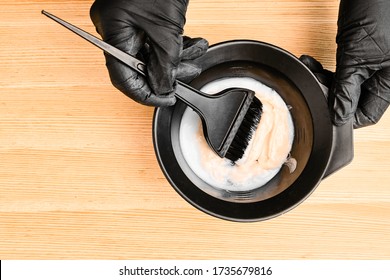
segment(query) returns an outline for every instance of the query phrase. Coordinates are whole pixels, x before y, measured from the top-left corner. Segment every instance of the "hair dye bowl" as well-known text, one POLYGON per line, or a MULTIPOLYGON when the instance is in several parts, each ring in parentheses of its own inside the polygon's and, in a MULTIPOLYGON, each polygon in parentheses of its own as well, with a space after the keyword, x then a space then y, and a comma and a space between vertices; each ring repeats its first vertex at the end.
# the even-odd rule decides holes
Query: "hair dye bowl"
POLYGON ((243 158, 234 166, 210 152, 208 146, 203 142, 199 121, 191 116, 191 112, 183 102, 177 102, 174 106, 155 109, 153 128, 153 139, 157 159, 164 174, 171 185, 185 200, 198 209, 213 216, 233 221, 245 222, 266 220, 287 212, 305 200, 315 189, 322 179, 349 163, 353 159, 352 123, 336 128, 331 123, 326 99, 320 85, 312 73, 293 55, 282 49, 262 42, 241 40, 221 43, 210 47, 207 53, 197 61, 202 65, 203 72, 190 84, 194 87, 212 93, 228 85, 228 81, 234 81, 233 85, 257 90, 260 101, 267 107, 277 106, 278 113, 263 112, 259 126, 256 132, 261 139, 254 137, 243 158), (267 118, 269 123, 278 125, 265 125, 267 118), (254 163, 253 158, 262 160, 254 163), (258 168, 259 163, 267 165, 258 168), (270 132, 274 128, 274 137, 270 132), (269 141, 269 136, 276 141, 269 141))
MULTIPOLYGON (((187 163, 197 176, 214 187, 230 191, 249 191, 265 185, 269 181, 279 172, 283 164, 287 163, 291 167, 290 171, 294 172, 294 159, 289 155, 294 137, 294 129, 292 120, 288 107, 276 91, 256 80, 251 78, 243 77, 239 78, 226 78, 213 81, 205 85, 201 90, 206 93, 213 94, 230 87, 238 87, 250 89, 256 92, 256 97, 260 99, 263 104, 263 112, 257 129, 254 133, 243 157, 234 164, 229 160, 218 156, 209 147, 203 135, 201 120, 192 109, 187 108, 183 115, 180 126, 180 144, 183 155, 187 163)), ((224 108, 215 108, 222 110, 224 108)))

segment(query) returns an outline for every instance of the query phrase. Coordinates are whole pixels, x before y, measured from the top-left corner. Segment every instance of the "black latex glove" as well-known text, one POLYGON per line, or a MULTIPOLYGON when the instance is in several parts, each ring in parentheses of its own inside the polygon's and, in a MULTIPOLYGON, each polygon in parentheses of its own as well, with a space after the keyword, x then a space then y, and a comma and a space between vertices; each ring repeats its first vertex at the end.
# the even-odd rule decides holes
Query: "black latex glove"
POLYGON ((340 4, 338 26, 338 32, 336 40, 338 45, 337 52, 337 63, 335 77, 330 96, 333 100, 331 104, 334 114, 333 118, 336 125, 341 125, 354 116, 354 127, 357 128, 377 123, 389 105, 390 97, 390 0, 341 0, 340 4))
POLYGON ((322 68, 321 64, 313 58, 305 55, 300 58, 324 85, 330 87, 329 96, 329 104, 333 122, 337 125, 341 125, 354 117, 354 128, 359 128, 377 123, 389 106, 390 98, 390 0, 341 0, 339 13, 337 41, 338 46, 336 59, 337 65, 335 74, 322 68))
POLYGON ((188 0, 166 0, 162 1, 148 0, 96 0, 91 7, 90 16, 98 32, 106 42, 144 61, 147 66, 147 77, 145 78, 110 55, 105 54, 107 67, 112 82, 115 87, 134 100, 144 105, 157 106, 169 106, 174 104, 176 100, 174 93, 176 77, 186 82, 196 77, 201 71, 200 67, 190 61, 203 54, 207 50, 208 44, 206 40, 200 38, 192 39, 182 36, 188 0))

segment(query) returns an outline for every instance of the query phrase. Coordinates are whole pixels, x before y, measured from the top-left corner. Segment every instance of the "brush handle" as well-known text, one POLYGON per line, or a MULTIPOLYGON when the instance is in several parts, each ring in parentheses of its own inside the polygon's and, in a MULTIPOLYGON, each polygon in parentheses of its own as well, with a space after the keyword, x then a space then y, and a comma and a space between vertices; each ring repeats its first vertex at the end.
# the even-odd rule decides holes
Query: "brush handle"
MULTIPOLYGON (((132 56, 116 48, 83 30, 43 10, 42 13, 81 37, 101 49, 105 52, 113 56, 140 74, 146 77, 146 66, 143 62, 132 56)), ((209 101, 209 96, 184 83, 177 81, 177 85, 176 89, 175 96, 184 102, 199 113, 201 113, 201 108, 203 103, 209 101)))
MULTIPOLYGON (((89 33, 66 21, 46 11, 42 10, 42 14, 48 17, 70 30, 99 48, 105 52, 113 56, 137 72, 145 77, 146 75, 146 65, 141 61, 133 56, 118 49, 103 41, 89 33)), ((188 105, 194 107, 196 103, 198 98, 193 96, 193 93, 196 93, 203 97, 207 99, 208 97, 207 95, 194 88, 179 81, 177 81, 176 93, 176 97, 177 97, 188 105)))

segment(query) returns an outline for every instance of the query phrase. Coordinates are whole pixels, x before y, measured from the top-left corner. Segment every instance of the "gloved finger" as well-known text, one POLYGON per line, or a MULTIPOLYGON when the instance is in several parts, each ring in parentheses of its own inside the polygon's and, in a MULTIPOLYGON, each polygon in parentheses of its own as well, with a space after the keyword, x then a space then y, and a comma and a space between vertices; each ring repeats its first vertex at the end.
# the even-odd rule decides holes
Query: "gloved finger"
POLYGON ((320 72, 324 69, 321 63, 313 57, 309 55, 304 55, 306 54, 299 56, 299 60, 303 63, 313 72, 320 72))
POLYGON ((192 38, 185 36, 183 38, 183 49, 181 55, 181 61, 177 69, 177 79, 181 81, 186 83, 190 83, 194 79, 201 73, 202 69, 201 64, 195 60, 200 57, 206 53, 208 48, 208 41, 202 38, 192 38))
POLYGON ((378 71, 362 85, 362 89, 361 96, 358 107, 355 114, 354 124, 354 128, 359 128, 375 124, 378 122, 388 108, 390 101, 390 68, 386 68, 378 71))
POLYGON ((206 39, 197 37, 198 38, 191 38, 187 36, 183 36, 183 47, 182 52, 180 56, 182 60, 193 60, 198 58, 205 54, 208 49, 209 44, 207 40, 206 39))
MULTIPOLYGON (((176 98, 173 92, 171 94, 167 95, 156 95, 155 93, 151 93, 147 98, 142 101, 140 101, 138 102, 144 105, 156 107, 166 107, 174 105, 176 102, 176 98)), ((144 95, 144 91, 142 94, 142 98, 144 95)))
MULTIPOLYGON (((209 44, 207 40, 206 39, 197 37, 198 38, 191 38, 187 36, 183 36, 182 39, 182 48, 180 52, 180 57, 181 61, 192 60, 194 60, 200 57, 206 53, 208 49, 209 44)), ((145 59, 145 60, 149 60, 150 46, 151 42, 147 37, 144 45, 140 51, 145 59)))
POLYGON ((365 68, 351 67, 338 67, 335 74, 335 78, 329 92, 329 104, 331 111, 332 119, 335 125, 339 126, 345 124, 349 120, 354 117, 355 113, 357 109, 361 93, 361 86, 364 81, 368 79, 370 75, 369 70, 365 68))
POLYGON ((328 70, 323 68, 322 64, 317 60, 311 56, 307 55, 301 55, 299 58, 300 61, 308 67, 310 71, 314 74, 319 82, 329 88, 331 86, 333 79, 334 73, 328 70))
POLYGON ((119 90, 126 95, 135 101, 141 104, 145 105, 158 107, 163 106, 170 106, 176 103, 176 99, 174 95, 169 95, 163 96, 157 95, 152 91, 147 82, 144 76, 139 74, 126 65, 120 62, 110 55, 106 55, 106 63, 109 73, 112 84, 119 90))
POLYGON ((180 60, 180 53, 182 49, 182 37, 183 27, 185 23, 185 16, 188 4, 188 1, 170 1, 169 5, 165 4, 164 1, 153 1, 153 8, 160 9, 156 15, 156 20, 151 24, 150 20, 137 21, 139 28, 145 30, 150 42, 149 47, 149 58, 147 64, 147 74, 149 83, 153 91, 159 95, 171 94, 174 89, 177 71, 180 60))

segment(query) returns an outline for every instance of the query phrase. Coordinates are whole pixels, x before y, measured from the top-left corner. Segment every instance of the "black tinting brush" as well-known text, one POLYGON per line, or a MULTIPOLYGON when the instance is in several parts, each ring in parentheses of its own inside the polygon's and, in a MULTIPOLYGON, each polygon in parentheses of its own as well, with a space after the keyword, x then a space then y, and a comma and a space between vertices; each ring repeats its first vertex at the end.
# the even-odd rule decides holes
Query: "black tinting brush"
MULTIPOLYGON (((218 93, 214 95, 208 95, 181 82, 177 81, 175 96, 184 102, 198 113, 202 121, 204 134, 209 146, 221 157, 225 157, 234 162, 242 157, 255 130, 260 120, 262 112, 262 103, 255 97, 255 93, 251 90, 239 88, 230 88, 218 93)), ((105 52, 113 56, 139 73, 145 76, 145 64, 132 56, 112 46, 92 35, 69 23, 43 10, 42 13, 70 30, 101 49, 105 52)))

